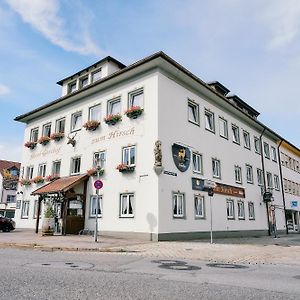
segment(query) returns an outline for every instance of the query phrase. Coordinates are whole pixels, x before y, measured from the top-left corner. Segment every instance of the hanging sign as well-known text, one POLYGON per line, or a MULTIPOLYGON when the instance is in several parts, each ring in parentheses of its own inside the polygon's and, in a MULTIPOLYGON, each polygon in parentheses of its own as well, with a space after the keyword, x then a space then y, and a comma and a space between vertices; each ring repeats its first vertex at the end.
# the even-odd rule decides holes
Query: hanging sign
POLYGON ((185 172, 189 167, 191 158, 191 154, 190 149, 181 145, 177 144, 174 143, 172 146, 172 154, 174 162, 176 166, 181 172, 185 172))

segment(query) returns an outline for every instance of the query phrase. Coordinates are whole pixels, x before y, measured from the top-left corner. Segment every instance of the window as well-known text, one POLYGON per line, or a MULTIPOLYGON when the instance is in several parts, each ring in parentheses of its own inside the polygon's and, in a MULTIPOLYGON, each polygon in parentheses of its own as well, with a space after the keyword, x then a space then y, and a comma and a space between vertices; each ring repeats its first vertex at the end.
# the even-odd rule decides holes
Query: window
POLYGON ((129 146, 131 147, 127 147, 123 148, 122 159, 122 163, 127 165, 130 166, 135 166, 135 153, 136 147, 134 146, 129 146))
POLYGON ((199 105, 196 103, 190 100, 188 102, 188 121, 198 125, 200 125, 199 112, 199 105))
POLYGON ((49 123, 44 125, 43 126, 43 130, 42 134, 43 136, 47 136, 50 137, 51 133, 51 123, 49 123))
POLYGON ((26 169, 26 179, 32 179, 33 177, 33 171, 34 167, 32 166, 28 166, 26 169))
POLYGON ((247 183, 253 183, 253 169, 251 165, 246 164, 246 175, 247 183))
POLYGON ((91 79, 92 83, 100 79, 101 79, 101 69, 100 69, 98 70, 97 70, 93 72, 92 71, 91 79))
POLYGON ((173 217, 176 218, 183 218, 184 216, 184 194, 180 193, 174 193, 173 196, 173 217))
POLYGON ((212 169, 213 177, 220 178, 221 176, 221 171, 220 160, 216 159, 212 159, 212 169))
POLYGON ((144 98, 144 94, 143 90, 138 90, 140 91, 136 91, 129 94, 129 97, 128 108, 135 106, 143 107, 144 98))
POLYGON ((120 114, 121 110, 121 101, 119 97, 118 99, 116 99, 108 101, 108 108, 107 115, 113 115, 120 114))
POLYGON ((234 201, 229 199, 226 200, 227 214, 227 218, 229 219, 233 219, 235 218, 234 209, 234 201))
POLYGON ((65 118, 62 118, 56 121, 56 133, 64 133, 65 131, 65 118))
POLYGON ((236 183, 240 183, 241 185, 242 181, 242 174, 241 167, 237 166, 235 166, 235 181, 236 183))
POLYGON ((30 139, 31 142, 37 142, 38 140, 38 128, 35 128, 31 130, 30 139))
POLYGON ((89 81, 88 83, 88 76, 86 76, 84 77, 79 79, 80 88, 83 88, 88 85, 89 81))
POLYGON ((193 158, 193 172, 202 174, 203 173, 202 164, 202 155, 195 153, 192 154, 193 158))
POLYGON ((21 214, 21 218, 28 218, 29 216, 29 201, 23 201, 22 204, 21 214))
POLYGON ((5 202, 10 203, 16 203, 16 195, 7 195, 7 201, 5 202))
POLYGON ((197 218, 205 218, 205 211, 204 196, 196 195, 194 197, 195 216, 197 218))
POLYGON ((105 165, 106 155, 105 151, 101 151, 99 152, 95 152, 93 155, 93 166, 95 169, 98 165, 101 169, 103 169, 105 165))
POLYGON ((120 217, 133 217, 134 215, 133 208, 134 194, 121 194, 120 197, 120 217))
POLYGON ((46 175, 46 164, 40 164, 38 167, 38 176, 45 177, 46 175))
POLYGON ((77 85, 76 81, 69 83, 68 88, 68 93, 71 93, 76 91, 77 85))
POLYGON ((260 186, 264 186, 263 171, 261 169, 257 169, 257 175, 258 185, 260 186))
POLYGON ((80 173, 81 161, 81 157, 74 157, 76 158, 72 158, 71 165, 71 174, 78 174, 80 173))
POLYGON ((212 132, 215 132, 215 126, 214 113, 210 112, 212 111, 206 110, 205 111, 205 129, 206 129, 212 132))
POLYGON ((286 180, 284 177, 284 191, 287 192, 288 192, 287 178, 286 180))
POLYGON ((274 175, 274 184, 275 190, 279 190, 278 191, 280 190, 280 186, 279 177, 278 175, 274 175))
POLYGON ((90 122, 92 120, 100 121, 101 119, 101 106, 100 104, 89 108, 89 118, 90 122))
POLYGON ((238 206, 238 219, 243 220, 245 219, 245 214, 244 203, 243 201, 239 201, 237 202, 238 206))
POLYGON ((268 172, 266 173, 267 179, 267 188, 269 189, 273 189, 273 181, 272 174, 268 172))
POLYGON ((101 217, 102 215, 102 195, 96 196, 98 195, 91 195, 90 198, 90 215, 89 215, 91 218, 96 217, 97 205, 97 199, 98 201, 98 217, 101 217))
POLYGON ((265 142, 264 143, 264 154, 266 158, 270 159, 270 153, 269 144, 265 142))
POLYGON ((17 170, 19 169, 13 169, 9 170, 9 171, 12 176, 18 176, 19 171, 17 170))
POLYGON ((276 148, 272 146, 271 145, 271 150, 272 160, 275 162, 277 162, 277 157, 276 148))
POLYGON ((81 111, 79 112, 73 113, 71 117, 71 131, 73 131, 80 130, 82 125, 82 113, 81 111))
POLYGON ((233 141, 235 143, 240 144, 240 138, 239 127, 233 124, 232 125, 233 141))
POLYGON ((54 161, 52 167, 52 173, 53 175, 60 176, 61 162, 62 161, 54 161))
POLYGON ((249 216, 249 220, 254 220, 255 218, 254 207, 254 203, 252 202, 248 202, 248 208, 249 216))
POLYGON ((250 140, 250 136, 249 132, 245 131, 243 131, 244 145, 244 147, 250 150, 251 148, 250 140))
POLYGON ((255 152, 259 154, 261 154, 261 143, 259 138, 255 137, 254 138, 254 142, 255 152))
POLYGON ((292 191, 292 185, 290 180, 288 180, 288 193, 291 193, 292 191))
POLYGON ((223 119, 225 118, 219 117, 219 132, 220 136, 225 138, 228 139, 228 124, 227 120, 223 119))

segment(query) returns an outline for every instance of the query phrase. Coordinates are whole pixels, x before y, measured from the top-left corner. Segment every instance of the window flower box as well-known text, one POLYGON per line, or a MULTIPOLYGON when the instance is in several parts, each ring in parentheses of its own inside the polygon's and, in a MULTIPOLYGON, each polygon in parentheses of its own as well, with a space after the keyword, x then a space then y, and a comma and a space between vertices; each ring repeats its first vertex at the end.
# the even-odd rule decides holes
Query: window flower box
POLYGON ((32 181, 31 183, 31 180, 27 179, 22 179, 19 181, 22 186, 27 186, 31 185, 32 181))
POLYGON ((36 146, 37 144, 38 143, 29 141, 25 143, 24 146, 30 149, 34 149, 36 146))
POLYGON ((98 172, 100 177, 101 176, 104 174, 104 169, 100 168, 101 169, 94 168, 90 168, 92 169, 87 170, 87 174, 90 176, 98 176, 98 172))
POLYGON ((65 134, 64 136, 64 133, 58 132, 56 133, 51 134, 50 138, 55 141, 59 141, 64 138, 65 134))
POLYGON ((44 145, 44 146, 48 144, 50 141, 51 140, 50 137, 46 136, 43 136, 39 138, 38 143, 44 145))
POLYGON ((117 115, 108 115, 104 120, 106 124, 110 125, 114 125, 118 122, 122 120, 122 116, 119 114, 115 114, 117 115))
POLYGON ((118 170, 120 170, 118 171, 122 173, 133 172, 135 170, 135 166, 131 166, 124 164, 120 164, 115 168, 118 170))
POLYGON ((60 178, 61 177, 57 174, 51 174, 49 175, 45 178, 47 182, 51 182, 52 181, 60 178))
POLYGON ((37 177, 33 178, 33 182, 37 184, 42 183, 44 183, 45 179, 41 176, 35 176, 37 177))
POLYGON ((95 120, 89 120, 91 121, 87 121, 83 126, 86 130, 93 131, 94 131, 99 127, 101 123, 99 121, 95 120))
POLYGON ((125 115, 129 118, 135 119, 140 116, 143 112, 143 109, 139 106, 132 106, 132 107, 125 111, 125 115))

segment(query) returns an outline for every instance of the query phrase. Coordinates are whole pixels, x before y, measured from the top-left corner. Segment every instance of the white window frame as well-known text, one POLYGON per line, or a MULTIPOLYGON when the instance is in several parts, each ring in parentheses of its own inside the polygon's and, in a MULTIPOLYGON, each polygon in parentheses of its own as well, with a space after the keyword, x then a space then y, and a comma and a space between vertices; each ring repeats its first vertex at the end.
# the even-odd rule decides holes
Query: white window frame
POLYGON ((266 142, 263 143, 264 147, 263 146, 264 150, 264 154, 265 158, 270 159, 270 148, 268 143, 266 142))
POLYGON ((235 178, 235 182, 241 184, 242 184, 242 168, 239 166, 235 166, 234 168, 235 178))
POLYGON ((277 162, 277 155, 276 148, 273 146, 271 146, 271 155, 272 161, 277 162))
POLYGON ((219 159, 213 158, 212 159, 212 176, 215 178, 221 178, 221 164, 219 159), (216 171, 218 172, 215 172, 216 171))
POLYGON ((73 81, 68 84, 68 94, 75 92, 77 89, 77 80, 73 81), (75 88, 72 87, 76 86, 75 87, 75 88))
POLYGON ((33 178, 34 166, 28 166, 26 169, 26 177, 24 178, 28 179, 32 179, 33 178))
POLYGON ((57 161, 53 161, 52 164, 52 175, 55 175, 60 176, 61 164, 61 160, 55 160, 57 161), (59 172, 57 172, 54 170, 58 168, 55 166, 59 165, 59 172))
POLYGON ((246 165, 246 177, 247 183, 249 183, 253 184, 253 167, 251 165, 247 164, 246 165))
POLYGON ((98 161, 100 161, 100 164, 99 165, 102 170, 105 166, 106 156, 106 152, 105 150, 103 151, 98 151, 93 153, 93 167, 96 168, 97 166, 98 161))
POLYGON ((215 120, 214 113, 207 109, 205 109, 205 129, 211 132, 215 133, 215 120))
POLYGON ((244 148, 245 148, 249 150, 251 150, 251 142, 250 133, 248 132, 249 131, 243 130, 243 136, 244 144, 244 148))
POLYGON ((96 203, 97 199, 99 200, 98 205, 98 213, 97 217, 101 218, 103 214, 103 195, 90 195, 89 210, 89 218, 95 218, 96 216, 96 206, 93 205, 98 203, 96 203))
POLYGON ((66 118, 64 117, 56 120, 55 132, 58 133, 65 133, 66 118), (61 125, 62 123, 63 125, 62 127, 61 125), (61 128, 63 127, 63 131, 61 128))
POLYGON ((235 218, 235 213, 234 200, 232 199, 226 199, 226 205, 227 219, 230 220, 234 220, 235 218))
POLYGON ((267 186, 268 189, 272 189, 274 188, 273 183, 273 177, 271 173, 270 172, 266 172, 266 176, 267 186))
POLYGON ((72 157, 71 160, 71 169, 70 172, 71 170, 70 174, 72 175, 75 175, 80 174, 81 166, 81 156, 75 156, 77 157, 72 157), (77 170, 75 170, 76 162, 74 161, 79 160, 79 170, 78 172, 74 172, 77 170))
POLYGON ((37 127, 32 129, 31 128, 30 137, 30 141, 33 142, 37 142, 38 140, 39 132, 39 128, 37 127), (35 133, 36 131, 36 135, 35 133))
POLYGON ((100 121, 101 119, 102 112, 101 108, 101 104, 96 104, 96 105, 89 107, 89 121, 100 121), (93 110, 97 109, 98 107, 99 109, 99 114, 96 118, 92 118, 93 112, 93 110))
POLYGON ((134 193, 124 193, 120 194, 120 208, 119 217, 122 218, 133 218, 134 216, 134 205, 135 197, 134 193), (126 203, 126 208, 123 208, 123 203, 125 203, 121 200, 125 199, 126 203), (129 207, 131 206, 132 213, 129 212, 129 207))
POLYGON ((52 127, 50 122, 48 123, 43 125, 42 130, 42 135, 45 136, 50 137, 51 135, 51 127, 52 127))
POLYGON ((107 102, 107 116, 120 114, 121 112, 122 107, 121 106, 121 98, 119 97, 117 98, 112 99, 107 102), (117 112, 115 113, 113 113, 113 106, 117 103, 119 103, 119 108, 117 112))
POLYGON ((195 218, 198 219, 205 219, 205 197, 201 195, 194 195, 194 202, 195 218))
POLYGON ((102 69, 100 68, 96 70, 91 73, 91 83, 93 83, 101 79, 102 77, 102 69), (98 79, 95 79, 95 74, 98 74, 99 73, 100 75, 98 79))
POLYGON ((179 218, 181 219, 185 217, 185 194, 183 193, 177 192, 173 192, 172 197, 172 204, 173 218, 179 218), (182 203, 179 205, 180 201, 182 203))
POLYGON ((228 121, 225 119, 219 116, 219 133, 220 137, 222 137, 226 139, 228 139, 228 121), (221 132, 221 128, 223 128, 224 135, 222 132, 221 132))
POLYGON ((29 213, 30 201, 26 200, 23 200, 22 202, 21 215, 21 219, 28 219, 29 217, 29 213))
POLYGON ((81 130, 82 126, 82 111, 80 111, 73 113, 71 116, 71 132, 75 132, 76 131, 81 130), (81 118, 79 122, 81 124, 77 125, 76 124, 78 121, 75 123, 75 117, 79 117, 81 118))
POLYGON ((127 165, 131 167, 135 166, 136 164, 136 147, 135 145, 133 146, 123 147, 122 150, 122 163, 127 165), (126 153, 128 150, 128 160, 126 160, 126 153), (133 157, 132 159, 131 154, 133 152, 133 157))
POLYGON ((38 167, 38 176, 45 177, 46 175, 46 165, 47 167, 46 163, 41 163, 43 164, 39 164, 38 167))
POLYGON ((196 125, 200 126, 200 121, 199 108, 199 104, 192 100, 188 99, 188 121, 196 125), (190 115, 190 110, 193 116, 191 119, 190 115))
POLYGON ((203 159, 201 154, 193 152, 192 155, 193 171, 194 173, 203 174, 203 159))
POLYGON ((129 93, 128 96, 128 107, 129 109, 134 106, 140 106, 138 107, 143 108, 144 106, 144 90, 142 89, 140 89, 129 93), (142 95, 142 99, 140 104, 135 104, 134 101, 135 97, 139 96, 142 95))
POLYGON ((274 175, 274 186, 275 190, 279 191, 280 189, 280 185, 279 176, 275 174, 274 175))
POLYGON ((79 88, 81 89, 87 86, 88 84, 89 86, 89 76, 88 74, 79 78, 79 88), (86 79, 86 84, 83 84, 83 83, 86 79))
POLYGON ((245 206, 244 201, 239 200, 237 203, 238 213, 238 219, 241 220, 245 220, 245 206))
POLYGON ((264 186, 264 182, 263 171, 262 169, 257 168, 257 178, 258 186, 264 186))
POLYGON ((255 152, 260 155, 261 155, 261 142, 259 138, 255 136, 254 137, 254 144, 255 152))
POLYGON ((249 216, 249 220, 255 220, 255 211, 254 202, 249 201, 248 204, 248 210, 249 216))
POLYGON ((232 124, 232 135, 233 143, 240 145, 240 130, 238 126, 234 124, 232 124))

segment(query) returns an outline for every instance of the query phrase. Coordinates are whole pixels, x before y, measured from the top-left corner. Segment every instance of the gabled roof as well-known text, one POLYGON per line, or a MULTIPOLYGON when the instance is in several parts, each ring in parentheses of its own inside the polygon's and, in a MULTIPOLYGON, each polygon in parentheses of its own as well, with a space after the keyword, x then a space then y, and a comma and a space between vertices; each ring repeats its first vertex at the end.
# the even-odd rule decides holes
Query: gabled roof
POLYGON ((0 172, 2 173, 4 169, 10 169, 14 167, 18 169, 19 171, 21 164, 22 163, 17 162, 2 160, 0 160, 0 172))

